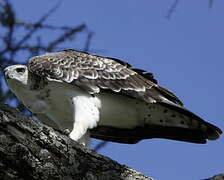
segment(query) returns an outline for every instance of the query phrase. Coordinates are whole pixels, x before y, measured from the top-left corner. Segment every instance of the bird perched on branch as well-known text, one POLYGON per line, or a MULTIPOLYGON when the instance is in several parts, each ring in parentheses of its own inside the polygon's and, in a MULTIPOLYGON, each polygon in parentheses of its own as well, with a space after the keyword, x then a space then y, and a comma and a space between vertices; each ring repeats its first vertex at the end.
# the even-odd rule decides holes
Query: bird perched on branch
POLYGON ((218 139, 222 131, 217 127, 205 121, 195 114, 184 108, 183 103, 170 91, 160 86, 152 74, 140 69, 136 69, 127 63, 117 59, 94 55, 74 50, 66 50, 58 52, 32 57, 27 65, 16 65, 10 66, 5 69, 5 75, 9 87, 28 109, 36 115, 39 120, 48 125, 61 130, 69 129, 71 138, 82 143, 87 143, 89 136, 94 138, 121 143, 136 143, 143 139, 156 138, 162 138, 197 143, 206 143, 206 139, 213 140, 218 139))

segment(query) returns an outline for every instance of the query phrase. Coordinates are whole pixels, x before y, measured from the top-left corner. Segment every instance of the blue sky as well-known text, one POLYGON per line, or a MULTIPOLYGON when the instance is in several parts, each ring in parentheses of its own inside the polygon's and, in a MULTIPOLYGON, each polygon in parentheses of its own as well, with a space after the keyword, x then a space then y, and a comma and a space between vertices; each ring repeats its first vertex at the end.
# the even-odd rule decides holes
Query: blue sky
MULTIPOLYGON (((223 94, 224 90, 224 49, 224 23, 223 19, 224 15, 224 1, 214 1, 214 8, 208 9, 208 1, 202 0, 197 0, 181 1, 170 20, 166 19, 165 16, 173 1, 169 0, 165 1, 161 0, 154 1, 142 0, 124 0, 120 1, 116 0, 112 1, 94 0, 89 1, 85 0, 68 1, 64 1, 56 13, 48 19, 47 23, 55 25, 66 25, 75 26, 85 22, 91 31, 95 32, 91 45, 91 50, 104 50, 97 54, 114 57, 127 61, 137 67, 145 69, 154 73, 160 84, 168 88, 177 94, 180 99, 182 99, 188 109, 199 115, 208 121, 224 129, 223 111, 224 105, 224 98, 223 94)), ((99 152, 121 163, 129 166, 147 175, 159 180, 168 180, 172 179, 177 180, 202 179, 224 171, 223 158, 224 143, 223 145, 223 135, 219 140, 209 142, 205 145, 201 145, 181 142, 157 139, 149 140, 145 140, 135 145, 128 145, 113 143, 109 144, 99 152)), ((19 18, 32 22, 36 20, 54 6, 59 1, 20 1, 12 0, 15 6, 19 18)), ((66 43, 66 48, 83 49, 83 36, 76 38, 73 42, 66 43)), ((50 38, 50 34, 45 33, 46 39, 50 38)))

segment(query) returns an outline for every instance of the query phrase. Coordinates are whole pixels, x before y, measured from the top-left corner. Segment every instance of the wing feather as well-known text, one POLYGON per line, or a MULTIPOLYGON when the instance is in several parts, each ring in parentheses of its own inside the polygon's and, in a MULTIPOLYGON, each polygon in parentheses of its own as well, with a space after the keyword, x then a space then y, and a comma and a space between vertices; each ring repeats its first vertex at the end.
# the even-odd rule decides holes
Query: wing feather
POLYGON ((154 78, 152 73, 147 73, 143 70, 134 68, 129 64, 123 61, 114 58, 110 58, 93 55, 88 54, 83 52, 72 50, 65 50, 59 52, 53 53, 49 53, 41 56, 37 56, 31 59, 28 65, 29 71, 34 74, 48 79, 52 81, 60 81, 74 84, 83 88, 91 93, 99 93, 101 89, 108 89, 114 92, 119 92, 130 96, 134 98, 138 98, 142 100, 146 101, 154 99, 158 101, 162 101, 164 97, 177 104, 182 105, 182 102, 171 92, 166 89, 159 86, 157 82, 154 78), (152 96, 149 98, 146 96, 152 96))

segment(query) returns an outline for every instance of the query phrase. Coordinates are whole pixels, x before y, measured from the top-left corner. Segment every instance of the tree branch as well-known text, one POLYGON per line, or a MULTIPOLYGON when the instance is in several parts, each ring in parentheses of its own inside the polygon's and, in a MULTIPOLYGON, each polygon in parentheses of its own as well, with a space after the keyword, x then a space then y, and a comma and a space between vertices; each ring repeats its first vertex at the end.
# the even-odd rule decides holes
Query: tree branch
POLYGON ((15 180, 41 179, 45 180, 49 179, 66 180, 78 179, 99 180, 128 180, 126 179, 133 180, 153 180, 132 169, 118 163, 108 158, 102 156, 91 150, 86 148, 75 142, 65 135, 61 134, 51 128, 41 124, 23 115, 15 109, 6 105, 0 104, 0 179, 15 180))

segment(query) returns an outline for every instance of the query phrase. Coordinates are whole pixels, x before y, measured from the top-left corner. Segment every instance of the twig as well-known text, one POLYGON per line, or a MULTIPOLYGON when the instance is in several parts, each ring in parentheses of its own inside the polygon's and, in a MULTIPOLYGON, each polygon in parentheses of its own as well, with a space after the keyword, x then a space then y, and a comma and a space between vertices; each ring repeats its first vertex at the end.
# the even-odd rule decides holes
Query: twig
POLYGON ((43 28, 51 30, 69 30, 70 28, 71 27, 61 26, 63 27, 49 25, 45 24, 36 24, 24 22, 16 22, 17 27, 18 26, 21 26, 29 29, 32 28, 36 27, 41 28, 43 28))
POLYGON ((31 36, 40 28, 40 24, 44 22, 47 18, 57 10, 61 3, 57 3, 51 10, 40 18, 37 22, 38 23, 35 23, 32 29, 16 44, 16 47, 18 47, 22 45, 24 43, 29 39, 30 39, 31 36))
POLYGON ((166 18, 169 19, 171 18, 171 16, 174 12, 179 2, 179 0, 174 0, 174 1, 171 6, 167 13, 166 18))
POLYGON ((214 4, 214 0, 209 0, 209 2, 208 7, 211 8, 212 8, 214 4))
POLYGON ((96 145, 93 149, 97 152, 102 148, 109 142, 106 141, 102 141, 96 145))
POLYGON ((84 47, 84 51, 87 52, 89 51, 91 41, 94 34, 94 33, 90 31, 87 36, 87 39, 84 47))
POLYGON ((86 30, 86 25, 84 24, 81 25, 75 28, 73 28, 64 33, 58 38, 50 43, 49 44, 47 48, 47 50, 51 51, 52 49, 56 47, 59 43, 61 43, 68 39, 72 37, 75 33, 83 31, 85 28, 86 30))

